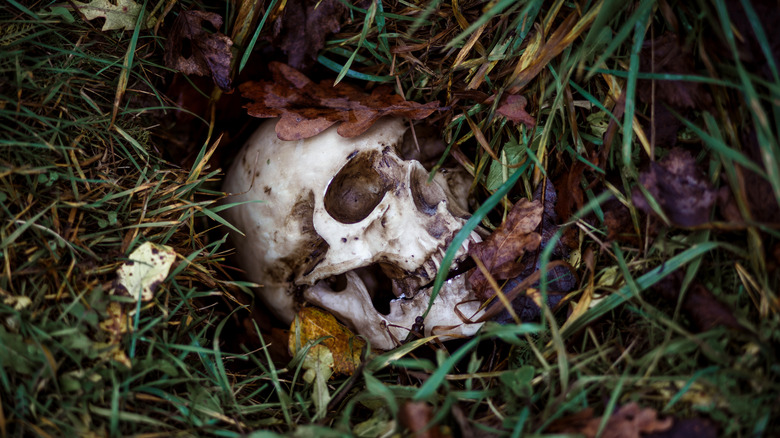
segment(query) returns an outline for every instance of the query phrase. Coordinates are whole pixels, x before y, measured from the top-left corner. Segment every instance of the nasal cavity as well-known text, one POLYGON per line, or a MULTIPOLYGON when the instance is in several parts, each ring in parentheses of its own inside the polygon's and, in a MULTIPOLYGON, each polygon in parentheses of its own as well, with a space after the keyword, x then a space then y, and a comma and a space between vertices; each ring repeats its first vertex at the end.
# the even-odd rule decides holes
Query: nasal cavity
POLYGON ((368 217, 381 201, 390 185, 374 167, 378 157, 374 151, 359 153, 346 164, 331 181, 327 189, 324 199, 324 205, 328 214, 340 223, 351 224, 359 222, 368 217))

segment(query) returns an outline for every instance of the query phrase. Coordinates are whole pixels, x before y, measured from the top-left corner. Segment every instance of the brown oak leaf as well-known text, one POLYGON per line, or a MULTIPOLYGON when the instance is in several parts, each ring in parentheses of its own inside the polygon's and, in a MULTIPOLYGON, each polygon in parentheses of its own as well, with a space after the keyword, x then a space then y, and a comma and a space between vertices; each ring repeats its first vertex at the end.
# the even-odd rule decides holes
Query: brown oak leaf
POLYGON ((283 140, 298 140, 314 136, 338 122, 342 122, 338 129, 339 136, 352 137, 362 134, 381 117, 390 115, 406 117, 410 119, 424 119, 440 107, 437 102, 422 104, 407 101, 401 96, 394 94, 389 87, 378 87, 370 95, 355 87, 343 82, 335 85, 329 79, 316 84, 304 75, 291 67, 279 62, 270 62, 269 68, 273 76, 273 81, 248 82, 239 86, 242 96, 253 101, 245 106, 249 115, 261 118, 281 117, 276 126, 277 136, 283 140))
POLYGON ((211 76, 215 84, 223 90, 227 91, 231 89, 230 66, 232 55, 231 48, 233 43, 228 36, 218 32, 211 33, 204 29, 204 22, 208 22, 217 29, 224 23, 222 17, 215 13, 196 11, 185 11, 179 14, 174 23, 166 43, 164 60, 166 65, 183 73, 205 76, 211 76))
POLYGON ((529 130, 534 128, 535 124, 535 120, 531 115, 527 113, 525 108, 527 104, 526 98, 521 95, 515 95, 511 94, 501 98, 501 105, 498 107, 497 112, 505 117, 515 123, 523 123, 529 130))
MULTIPOLYGON (((653 197, 670 220, 677 226, 688 227, 700 225, 709 221, 712 208, 717 199, 717 192, 711 185, 704 174, 697 166, 694 157, 686 150, 679 148, 673 148, 667 156, 659 162, 652 162, 648 171, 640 173, 640 182, 653 197)), ((653 211, 649 203, 638 188, 634 188, 632 199, 636 207, 649 214, 653 211)))
MULTIPOLYGON (((539 200, 530 201, 522 199, 513 206, 502 225, 498 228, 484 241, 469 247, 469 256, 480 259, 495 280, 505 280, 516 276, 523 272, 526 267, 524 263, 519 263, 526 252, 537 250, 542 240, 541 235, 535 232, 542 220, 542 215, 544 208, 539 200)), ((490 298, 494 293, 487 279, 480 269, 474 269, 469 273, 468 280, 479 298, 484 300, 490 298)))

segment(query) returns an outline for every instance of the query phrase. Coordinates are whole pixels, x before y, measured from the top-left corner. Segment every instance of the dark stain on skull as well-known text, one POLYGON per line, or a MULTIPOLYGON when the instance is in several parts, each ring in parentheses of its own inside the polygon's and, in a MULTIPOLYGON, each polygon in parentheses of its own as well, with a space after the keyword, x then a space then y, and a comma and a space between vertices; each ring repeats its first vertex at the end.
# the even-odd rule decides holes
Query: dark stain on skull
POLYGON ((303 244, 294 250, 291 255, 284 259, 283 263, 287 264, 290 268, 292 278, 287 278, 288 282, 292 282, 296 279, 306 275, 313 271, 316 267, 325 257, 329 248, 328 244, 316 231, 313 224, 314 204, 314 193, 310 190, 308 193, 300 194, 290 213, 289 218, 292 221, 299 217, 300 228, 299 232, 306 238, 303 244))
POLYGON ((306 257, 303 262, 301 270, 301 276, 305 276, 311 273, 316 267, 324 259, 329 247, 328 243, 324 239, 320 238, 311 251, 306 257))
POLYGON ((352 224, 359 222, 367 217, 379 204, 390 186, 389 181, 374 168, 378 158, 375 151, 370 151, 357 154, 343 167, 331 181, 327 189, 324 199, 324 205, 328 214, 341 223, 352 224))
POLYGON ((271 194, 272 188, 269 186, 265 186, 263 190, 266 195, 270 195, 271 194))
POLYGON ((313 222, 314 206, 314 192, 310 190, 306 193, 299 194, 286 221, 295 221, 301 224, 300 232, 307 237, 313 237, 320 238, 320 236, 316 233, 313 222), (298 221, 298 218, 303 218, 303 220, 298 221))
POLYGON ((433 220, 427 224, 425 228, 429 235, 438 240, 442 237, 447 230, 447 225, 446 220, 443 216, 439 215, 440 216, 435 216, 433 220))

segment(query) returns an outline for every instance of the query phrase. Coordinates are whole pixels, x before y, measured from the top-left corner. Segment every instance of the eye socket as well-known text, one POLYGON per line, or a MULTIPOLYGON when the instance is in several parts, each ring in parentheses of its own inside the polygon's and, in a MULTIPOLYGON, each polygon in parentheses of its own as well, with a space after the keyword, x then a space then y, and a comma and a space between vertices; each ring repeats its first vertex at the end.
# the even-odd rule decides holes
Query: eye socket
POLYGON ((432 216, 436 213, 438 204, 445 199, 445 194, 439 185, 432 181, 428 183, 428 173, 421 167, 416 166, 412 169, 411 178, 411 192, 415 205, 419 211, 427 215, 432 216))
POLYGON ((354 224, 366 218, 376 207, 381 201, 388 189, 388 185, 374 167, 376 160, 375 152, 359 154, 347 163, 332 180, 329 185, 324 198, 324 206, 329 215, 338 221, 345 224, 354 224))

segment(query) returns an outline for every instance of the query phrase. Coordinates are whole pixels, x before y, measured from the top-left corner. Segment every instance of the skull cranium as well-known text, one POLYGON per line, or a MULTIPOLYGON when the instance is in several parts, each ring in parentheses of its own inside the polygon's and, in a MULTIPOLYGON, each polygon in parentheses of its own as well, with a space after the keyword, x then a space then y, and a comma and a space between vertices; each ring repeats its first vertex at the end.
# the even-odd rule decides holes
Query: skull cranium
MULTIPOLYGON (((428 306, 432 283, 449 242, 465 222, 463 204, 453 197, 446 174, 439 172, 433 182, 428 182, 428 173, 418 161, 404 161, 396 152, 405 130, 403 120, 385 117, 359 137, 343 138, 332 128, 312 138, 296 141, 281 141, 275 135, 275 121, 266 122, 258 129, 238 155, 224 182, 223 190, 234 195, 227 201, 242 203, 225 211, 226 218, 245 234, 234 238, 238 261, 251 281, 262 284, 259 295, 272 312, 285 322, 290 322, 303 301, 325 308, 380 349, 392 349, 405 337, 428 306), (377 282, 391 284, 394 298, 383 312, 378 311, 372 301, 377 282), (381 272, 384 276, 377 279, 372 273, 381 272)), ((465 274, 447 280, 424 322, 426 335, 434 333, 446 338, 474 335, 481 325, 464 323, 458 313, 470 318, 479 315, 479 303, 466 283, 465 274)), ((473 233, 456 254, 453 268, 465 258, 468 244, 480 238, 473 233)))

